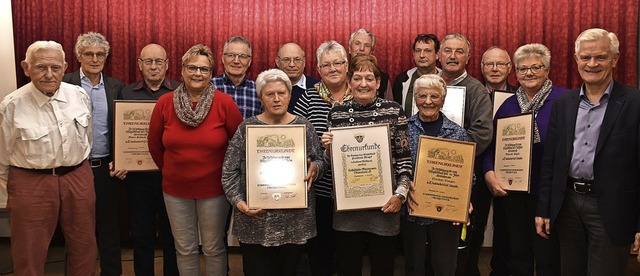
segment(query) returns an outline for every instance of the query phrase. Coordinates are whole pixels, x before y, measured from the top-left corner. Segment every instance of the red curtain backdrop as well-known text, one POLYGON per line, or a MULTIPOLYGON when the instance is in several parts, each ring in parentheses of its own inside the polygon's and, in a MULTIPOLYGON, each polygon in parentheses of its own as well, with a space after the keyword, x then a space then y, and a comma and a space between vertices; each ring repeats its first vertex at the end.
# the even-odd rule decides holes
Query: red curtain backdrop
MULTIPOLYGON (((392 77, 414 66, 411 47, 414 37, 420 33, 434 33, 440 38, 447 34, 457 32, 464 34, 471 42, 471 58, 467 67, 470 74, 481 80, 480 62, 483 51, 493 45, 505 48, 512 54, 521 45, 534 42, 546 45, 552 52, 550 79, 556 84, 567 87, 576 87, 581 84, 573 56, 574 42, 579 33, 587 28, 600 27, 616 33, 620 40, 621 57, 613 78, 630 85, 637 85, 638 37, 638 1, 620 0, 446 0, 430 1, 408 0, 297 1, 289 0, 139 0, 89 0, 12 0, 14 34, 19 87, 28 82, 19 66, 28 45, 37 40, 56 40, 64 46, 69 66, 68 73, 80 68, 73 52, 76 39, 81 32, 96 31, 105 35, 112 45, 104 73, 130 83, 141 77, 136 62, 140 49, 148 43, 158 43, 166 48, 170 62, 169 77, 180 80, 180 57, 192 45, 202 43, 211 47, 215 55, 217 73, 222 72, 221 55, 223 44, 230 36, 241 35, 251 41, 253 48, 253 61, 248 75, 254 79, 260 71, 276 66, 274 61, 279 45, 288 42, 298 42, 306 52, 307 62, 305 73, 317 76, 315 51, 323 41, 334 39, 347 47, 349 34, 359 28, 370 29, 376 37, 375 53, 382 68, 392 77)), ((510 81, 515 84, 513 72, 510 81)))

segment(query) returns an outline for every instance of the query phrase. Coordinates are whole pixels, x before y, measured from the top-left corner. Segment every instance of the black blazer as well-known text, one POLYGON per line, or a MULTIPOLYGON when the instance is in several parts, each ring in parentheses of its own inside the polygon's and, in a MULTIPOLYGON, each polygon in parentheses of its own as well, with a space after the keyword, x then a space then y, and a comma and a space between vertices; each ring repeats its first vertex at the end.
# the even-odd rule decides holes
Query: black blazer
MULTIPOLYGON (((594 178, 594 187, 600 212, 606 233, 615 245, 627 245, 633 242, 635 233, 640 230, 640 127, 640 90, 614 82, 603 120, 597 143, 593 168, 594 178)), ((580 100, 578 88, 564 94, 557 99, 552 110, 542 163, 541 178, 537 211, 537 216, 550 218, 552 227, 561 207, 567 187, 567 180, 570 169, 577 113, 580 100)))
MULTIPOLYGON (((113 152, 113 143, 111 133, 113 130, 113 118, 114 100, 124 87, 125 86, 123 82, 115 78, 107 77, 103 75, 105 87, 106 97, 108 105, 108 118, 109 138, 111 147, 110 152, 113 152)), ((81 86, 80 73, 80 69, 74 72, 65 74, 62 81, 68 83, 76 85, 81 86)))

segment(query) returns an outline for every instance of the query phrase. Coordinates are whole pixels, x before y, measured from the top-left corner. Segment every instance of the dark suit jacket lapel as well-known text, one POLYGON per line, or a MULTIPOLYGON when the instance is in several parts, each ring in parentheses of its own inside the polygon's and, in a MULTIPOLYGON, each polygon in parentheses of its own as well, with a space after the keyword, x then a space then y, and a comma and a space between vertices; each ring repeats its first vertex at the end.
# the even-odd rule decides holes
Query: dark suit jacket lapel
POLYGON ((624 96, 627 92, 619 86, 617 82, 614 82, 611 92, 610 96, 604 116, 596 148, 595 154, 596 156, 604 144, 611 131, 624 104, 624 96))
POLYGON ((568 93, 572 93, 571 99, 567 104, 564 111, 565 117, 567 121, 566 129, 564 131, 573 135, 564 135, 565 139, 565 147, 567 150, 569 160, 571 160, 571 156, 573 149, 573 143, 575 135, 573 134, 575 129, 577 117, 578 110, 580 101, 580 88, 571 91, 568 93))

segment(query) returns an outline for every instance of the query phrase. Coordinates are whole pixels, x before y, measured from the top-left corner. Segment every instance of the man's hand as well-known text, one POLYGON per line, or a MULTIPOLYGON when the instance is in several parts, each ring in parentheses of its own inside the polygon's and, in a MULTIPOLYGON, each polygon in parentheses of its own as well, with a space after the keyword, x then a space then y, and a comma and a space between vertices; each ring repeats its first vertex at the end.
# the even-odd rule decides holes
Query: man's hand
POLYGON ((397 196, 396 195, 392 195, 390 199, 388 201, 381 209, 384 213, 396 213, 400 211, 402 204, 403 204, 401 199, 397 196))
POLYGON ((501 184, 502 184, 497 178, 494 171, 490 171, 485 174, 485 180, 489 190, 493 196, 498 197, 503 197, 508 195, 508 188, 502 186, 501 184))
MULTIPOLYGON (((550 234, 550 219, 536 216, 535 219, 536 229, 536 233, 542 237, 546 239, 548 239, 548 235, 550 234)), ((638 241, 638 234, 636 234, 636 241, 638 241)))
POLYGON ((633 244, 633 248, 632 249, 633 251, 638 253, 637 257, 637 261, 640 262, 640 252, 638 252, 640 249, 640 232, 637 232, 635 235, 635 240, 633 244))
POLYGON ((114 170, 114 167, 113 162, 110 162, 109 165, 109 173, 111 177, 116 177, 121 180, 123 180, 125 179, 128 172, 127 170, 114 170))

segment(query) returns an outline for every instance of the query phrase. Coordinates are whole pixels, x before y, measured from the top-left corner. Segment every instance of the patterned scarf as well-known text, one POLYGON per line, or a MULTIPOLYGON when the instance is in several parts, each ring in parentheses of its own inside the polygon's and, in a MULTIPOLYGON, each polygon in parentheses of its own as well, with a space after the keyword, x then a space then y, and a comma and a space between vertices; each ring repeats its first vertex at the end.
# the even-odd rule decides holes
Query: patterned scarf
POLYGON ((195 110, 192 107, 192 102, 189 94, 185 88, 184 84, 181 84, 174 92, 173 99, 176 116, 185 124, 192 127, 197 127, 202 122, 209 112, 213 99, 215 95, 213 85, 208 85, 196 104, 195 110))
MULTIPOLYGON (((535 117, 547 98, 551 92, 552 88, 552 81, 547 78, 543 85, 533 98, 529 101, 527 96, 522 86, 517 89, 516 94, 519 105, 522 113, 533 112, 535 117)), ((534 119, 534 143, 540 143, 541 141, 537 122, 534 119)))
POLYGON ((323 98, 325 102, 329 103, 332 107, 336 105, 337 104, 342 104, 347 101, 352 99, 353 97, 348 87, 344 95, 340 101, 337 101, 331 97, 331 92, 326 86, 323 82, 320 82, 314 85, 317 90, 322 98, 323 98))

